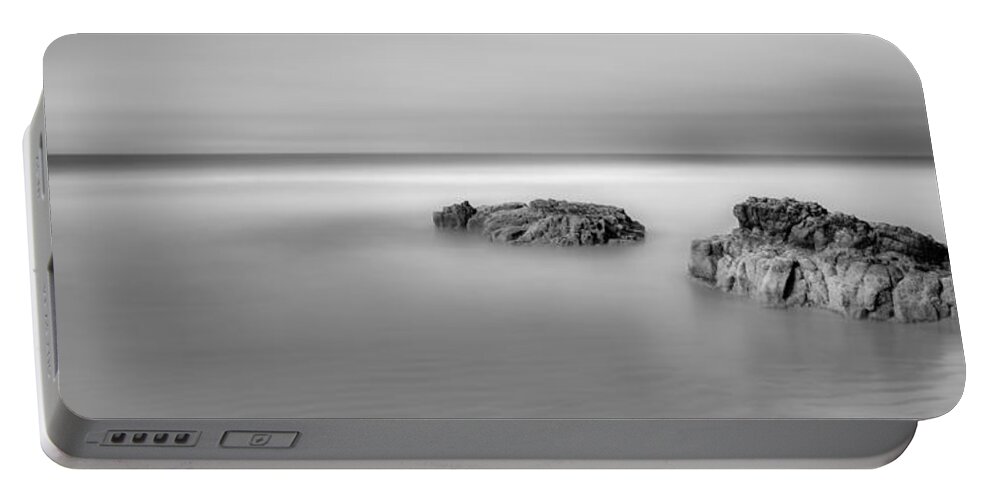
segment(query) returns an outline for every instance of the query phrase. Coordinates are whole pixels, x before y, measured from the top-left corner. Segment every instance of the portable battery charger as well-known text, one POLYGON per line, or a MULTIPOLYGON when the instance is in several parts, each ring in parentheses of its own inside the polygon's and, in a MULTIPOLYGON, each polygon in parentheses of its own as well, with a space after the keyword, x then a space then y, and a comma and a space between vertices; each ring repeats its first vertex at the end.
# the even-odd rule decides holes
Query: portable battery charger
POLYGON ((884 39, 860 35, 72 35, 55 40, 44 56, 44 95, 24 139, 43 449, 54 461, 74 467, 875 467, 893 460, 909 445, 919 421, 939 416, 955 406, 964 386, 965 364, 921 83, 907 59, 884 39))

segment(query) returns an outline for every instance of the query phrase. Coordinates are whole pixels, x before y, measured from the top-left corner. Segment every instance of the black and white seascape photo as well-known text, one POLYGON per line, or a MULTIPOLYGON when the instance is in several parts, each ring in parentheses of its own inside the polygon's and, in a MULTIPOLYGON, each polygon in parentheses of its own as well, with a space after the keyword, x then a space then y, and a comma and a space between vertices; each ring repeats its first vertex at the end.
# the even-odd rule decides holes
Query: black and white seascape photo
POLYGON ((962 394, 965 366, 921 83, 907 59, 883 39, 849 35, 580 36, 522 35, 334 36, 144 36, 122 43, 121 36, 75 36, 57 41, 47 55, 48 142, 62 397, 73 411, 93 418, 931 418, 951 410, 962 394))

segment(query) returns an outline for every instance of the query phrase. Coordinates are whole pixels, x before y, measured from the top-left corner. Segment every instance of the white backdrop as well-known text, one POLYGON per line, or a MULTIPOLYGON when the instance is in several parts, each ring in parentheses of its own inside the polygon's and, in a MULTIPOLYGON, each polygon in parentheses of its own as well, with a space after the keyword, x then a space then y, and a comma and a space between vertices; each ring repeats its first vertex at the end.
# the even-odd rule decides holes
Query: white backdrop
POLYGON ((993 37, 981 2, 898 2, 837 0, 831 3, 754 1, 659 2, 517 1, 481 2, 455 1, 273 2, 248 1, 212 4, 206 1, 136 2, 88 1, 8 2, 0 15, 4 75, 0 81, 0 154, 4 167, 0 172, 0 307, 4 324, 0 368, 4 393, 2 457, 5 496, 19 497, 40 489, 40 498, 69 495, 79 498, 173 498, 187 495, 268 498, 279 496, 367 496, 389 498, 492 498, 525 497, 612 498, 636 496, 778 498, 968 497, 989 494, 987 463, 992 439, 984 424, 990 409, 993 372, 984 362, 993 341, 987 309, 993 275, 988 255, 993 246, 988 228, 991 167, 989 148, 991 105, 990 51, 993 37), (485 31, 620 32, 855 32, 879 35, 900 47, 920 72, 925 93, 968 364, 968 380, 963 400, 949 415, 923 423, 908 451, 891 465, 872 471, 72 471, 54 464, 40 451, 35 394, 21 151, 21 139, 41 91, 42 57, 47 44, 62 34, 77 32, 145 32, 164 32, 377 32, 485 31))

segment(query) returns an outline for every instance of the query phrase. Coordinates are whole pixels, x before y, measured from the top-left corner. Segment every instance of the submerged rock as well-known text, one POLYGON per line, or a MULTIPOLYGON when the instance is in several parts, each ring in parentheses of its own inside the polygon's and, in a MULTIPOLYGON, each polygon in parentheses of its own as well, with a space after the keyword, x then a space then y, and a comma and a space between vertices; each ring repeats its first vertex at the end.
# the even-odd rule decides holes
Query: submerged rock
POLYGON ((692 241, 689 269, 691 275, 723 291, 747 296, 768 307, 818 307, 838 312, 849 318, 910 322, 933 321, 956 315, 956 306, 946 245, 909 228, 863 221, 851 215, 830 212, 817 203, 799 201, 789 198, 780 199, 751 197, 732 210, 740 225, 730 233, 692 241))
POLYGON ((537 199, 527 204, 515 202, 474 207, 466 201, 459 204, 448 206, 433 214, 434 225, 440 229, 473 233, 479 234, 491 241, 519 245, 584 246, 628 244, 643 241, 646 231, 642 224, 630 218, 623 209, 612 206, 547 199, 537 199))

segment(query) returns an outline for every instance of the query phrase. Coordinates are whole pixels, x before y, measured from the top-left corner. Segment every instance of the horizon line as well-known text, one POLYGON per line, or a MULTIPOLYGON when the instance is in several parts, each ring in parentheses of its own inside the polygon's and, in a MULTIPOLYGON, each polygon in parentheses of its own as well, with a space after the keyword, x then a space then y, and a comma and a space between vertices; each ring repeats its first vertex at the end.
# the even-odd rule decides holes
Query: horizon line
POLYGON ((368 158, 385 157, 504 157, 523 158, 536 157, 559 158, 602 158, 607 157, 630 158, 782 158, 813 159, 821 158, 870 159, 934 159, 934 154, 820 154, 816 153, 802 154, 752 153, 517 153, 495 152, 444 152, 438 153, 416 152, 355 152, 333 153, 220 153, 216 152, 210 153, 55 153, 47 152, 46 157, 87 157, 91 158, 140 157, 255 157, 263 158, 278 157, 364 157, 368 158))

